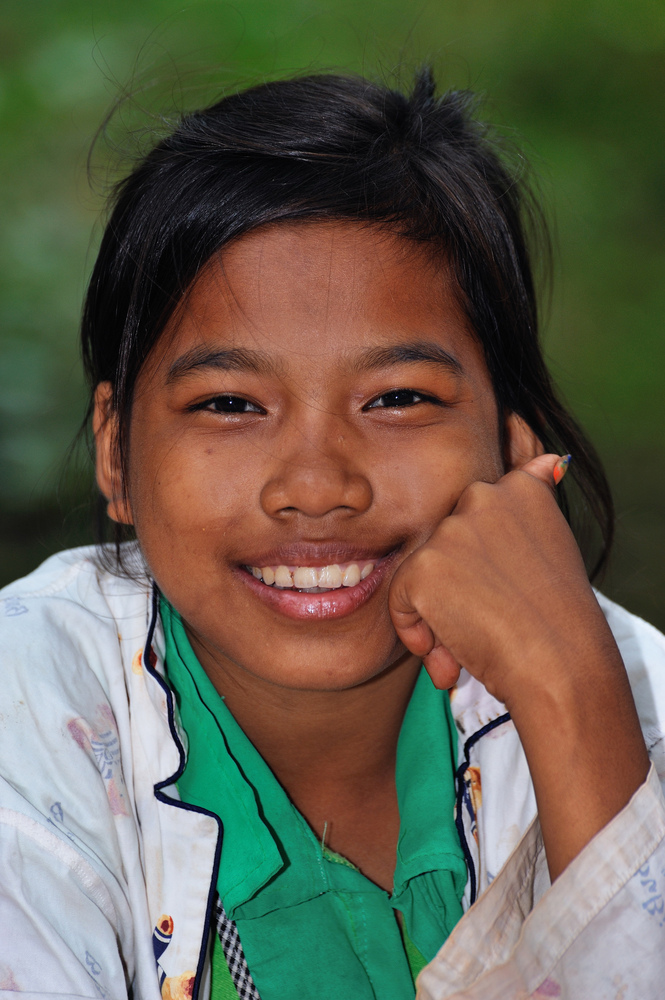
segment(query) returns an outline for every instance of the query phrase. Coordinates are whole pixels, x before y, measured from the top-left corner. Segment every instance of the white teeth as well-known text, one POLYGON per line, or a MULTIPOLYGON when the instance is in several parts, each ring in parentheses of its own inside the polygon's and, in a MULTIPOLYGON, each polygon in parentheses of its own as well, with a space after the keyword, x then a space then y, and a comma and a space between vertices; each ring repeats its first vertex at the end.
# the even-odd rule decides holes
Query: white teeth
POLYGON ((359 583, 361 578, 359 566, 353 563, 348 566, 343 575, 342 582, 343 586, 348 587, 354 586, 359 583))
POLYGON ((250 566, 246 567, 256 579, 261 580, 267 585, 283 589, 294 588, 303 591, 329 590, 355 586, 370 575, 375 567, 375 563, 365 563, 361 571, 359 564, 351 563, 344 570, 337 563, 320 568, 303 566, 297 567, 292 571, 284 564, 274 568, 268 566, 262 567, 250 566))
POLYGON ((334 564, 322 568, 318 574, 318 586, 323 588, 336 589, 342 586, 342 573, 338 565, 334 564))
POLYGON ((316 568, 304 567, 298 567, 293 574, 293 584, 296 589, 309 589, 318 587, 318 574, 316 568))
POLYGON ((282 588, 289 588, 293 586, 293 579, 291 573, 287 567, 283 565, 277 567, 275 574, 275 586, 282 588))

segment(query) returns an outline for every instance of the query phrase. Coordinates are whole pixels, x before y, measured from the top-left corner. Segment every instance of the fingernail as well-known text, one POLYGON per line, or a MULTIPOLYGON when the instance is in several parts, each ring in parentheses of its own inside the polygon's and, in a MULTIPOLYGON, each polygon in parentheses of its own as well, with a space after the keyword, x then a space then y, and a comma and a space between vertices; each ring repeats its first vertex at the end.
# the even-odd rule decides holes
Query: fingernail
POLYGON ((569 454, 558 460, 553 469, 553 477, 555 485, 559 484, 565 475, 571 460, 571 455, 569 454))

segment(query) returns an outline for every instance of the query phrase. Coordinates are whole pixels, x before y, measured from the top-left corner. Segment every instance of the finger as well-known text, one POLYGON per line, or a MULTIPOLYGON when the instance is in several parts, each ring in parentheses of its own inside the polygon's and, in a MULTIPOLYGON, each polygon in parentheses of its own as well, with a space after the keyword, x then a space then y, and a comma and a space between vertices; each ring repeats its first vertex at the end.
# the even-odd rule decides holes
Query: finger
POLYGON ((460 666, 450 651, 442 644, 438 642, 426 621, 412 607, 400 609, 391 607, 391 615, 399 638, 409 651, 422 658, 425 667, 435 687, 441 690, 449 689, 456 683, 460 673, 460 666))
POLYGON ((440 690, 450 689, 458 680, 461 668, 459 664, 450 651, 444 645, 436 644, 428 654, 423 657, 424 665, 435 687, 440 690))
POLYGON ((431 651, 435 644, 435 638, 431 629, 416 606, 417 602, 411 592, 409 581, 408 566, 413 564, 413 557, 409 557, 397 571, 390 587, 388 601, 388 609, 394 626, 399 638, 408 650, 422 658, 431 651))
POLYGON ((571 460, 571 454, 566 455, 561 457, 554 467, 553 476, 555 485, 558 485, 561 481, 566 473, 571 460))
POLYGON ((521 467, 520 471, 524 472, 544 482, 552 488, 560 483, 568 468, 571 455, 561 456, 554 454, 544 454, 534 458, 521 467))
POLYGON ((423 658, 432 651, 435 646, 435 638, 429 626, 417 613, 413 612, 410 616, 410 622, 398 614, 393 614, 393 621, 399 638, 409 651, 423 658))

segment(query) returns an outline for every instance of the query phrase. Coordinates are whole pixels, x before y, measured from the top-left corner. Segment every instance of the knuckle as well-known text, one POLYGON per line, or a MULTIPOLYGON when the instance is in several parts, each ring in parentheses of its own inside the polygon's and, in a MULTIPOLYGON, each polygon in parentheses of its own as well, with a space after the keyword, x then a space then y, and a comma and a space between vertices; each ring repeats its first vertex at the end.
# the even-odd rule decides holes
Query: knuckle
POLYGON ((458 510, 462 510, 465 512, 473 512, 482 508, 490 501, 494 490, 493 484, 489 484, 481 481, 477 481, 468 485, 461 495, 457 505, 458 510))
POLYGON ((427 592, 428 584, 432 577, 439 575, 442 561, 444 556, 436 542, 427 542, 410 555, 398 569, 395 580, 399 574, 404 582, 408 581, 407 585, 410 593, 420 597, 427 592))
POLYGON ((411 567, 413 570, 414 578, 420 586, 432 573, 436 572, 440 556, 436 547, 430 544, 426 544, 419 549, 413 554, 411 567))

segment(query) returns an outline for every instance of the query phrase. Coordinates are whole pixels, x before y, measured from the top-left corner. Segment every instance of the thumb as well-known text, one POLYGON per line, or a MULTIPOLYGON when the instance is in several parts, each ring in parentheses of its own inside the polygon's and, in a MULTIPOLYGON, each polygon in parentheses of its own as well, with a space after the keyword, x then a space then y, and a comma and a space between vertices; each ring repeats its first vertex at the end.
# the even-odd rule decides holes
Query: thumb
POLYGON ((519 471, 524 472, 542 481, 552 488, 560 483, 566 473, 571 459, 571 455, 561 456, 554 454, 544 454, 534 458, 521 467, 519 471))

